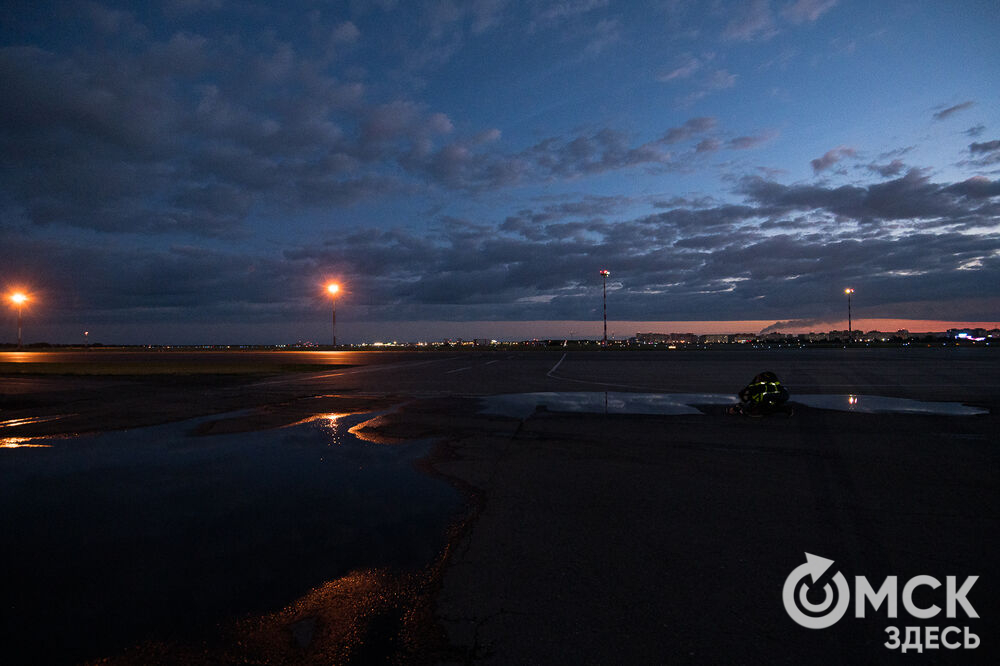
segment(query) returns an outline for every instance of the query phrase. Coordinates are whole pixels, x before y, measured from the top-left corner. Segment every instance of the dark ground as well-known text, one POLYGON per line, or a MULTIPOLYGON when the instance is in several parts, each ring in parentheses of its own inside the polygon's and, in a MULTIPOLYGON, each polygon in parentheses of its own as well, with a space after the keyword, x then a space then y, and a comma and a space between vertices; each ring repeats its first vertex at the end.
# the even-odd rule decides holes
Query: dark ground
MULTIPOLYGON (((0 429, 5 438, 141 425, 259 405, 270 406, 244 424, 248 429, 298 420, 318 394, 351 398, 359 410, 370 400, 403 406, 364 429, 370 436, 404 438, 436 436, 444 442, 429 468, 466 490, 477 515, 455 534, 429 585, 430 597, 408 601, 430 611, 422 628, 445 638, 402 649, 393 643, 399 623, 368 635, 407 660, 454 663, 776 663, 880 662, 899 657, 883 646, 886 626, 967 626, 983 640, 977 651, 936 649, 930 657, 943 661, 996 663, 998 628, 998 468, 1000 355, 993 349, 910 348, 688 352, 589 352, 363 354, 336 353, 295 363, 335 363, 331 371, 218 376, 98 377, 3 376, 0 420, 71 414, 58 419, 0 429), (989 409, 989 415, 961 417, 846 413, 798 407, 792 419, 727 417, 719 406, 700 416, 627 416, 537 412, 524 420, 477 414, 477 395, 537 391, 734 392, 762 369, 775 371, 792 392, 876 395, 965 402, 989 409), (852 612, 830 629, 808 631, 791 621, 782 608, 781 589, 787 574, 804 561, 804 551, 832 559, 849 581, 862 574, 877 585, 886 575, 898 575, 901 584, 914 575, 981 577, 968 596, 981 618, 887 619, 883 610, 855 620, 852 612)), ((283 652, 264 652, 267 661, 319 659, 321 646, 308 642, 283 652)), ((305 617, 282 616, 286 632, 325 615, 316 610, 305 617)), ((925 589, 919 605, 944 604, 944 593, 925 589)), ((253 364, 281 363, 250 356, 253 364)))

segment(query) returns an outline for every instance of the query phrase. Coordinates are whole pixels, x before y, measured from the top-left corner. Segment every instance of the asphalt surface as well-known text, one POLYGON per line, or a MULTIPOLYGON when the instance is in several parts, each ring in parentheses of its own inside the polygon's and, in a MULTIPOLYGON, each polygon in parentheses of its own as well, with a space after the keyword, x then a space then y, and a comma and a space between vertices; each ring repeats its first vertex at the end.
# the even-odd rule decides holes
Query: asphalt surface
MULTIPOLYGON (((998 450, 1000 427, 1000 356, 995 349, 913 348, 802 349, 653 352, 476 351, 377 354, 334 353, 323 356, 330 370, 274 375, 193 378, 3 377, 2 421, 56 415, 58 419, 3 427, 2 437, 113 428, 256 406, 300 415, 317 396, 341 396, 399 406, 367 427, 368 434, 392 440, 435 436, 446 446, 430 463, 430 469, 464 489, 476 513, 450 541, 429 607, 447 645, 404 654, 405 660, 445 663, 881 663, 900 659, 899 651, 885 647, 887 626, 969 627, 983 642, 976 650, 937 648, 904 659, 953 663, 997 663, 1000 609, 998 450), (706 407, 703 414, 675 416, 571 414, 540 410, 523 419, 479 413, 478 395, 541 391, 734 392, 762 370, 775 371, 793 393, 877 395, 972 404, 990 410, 983 416, 861 414, 797 407, 792 418, 751 419, 727 416, 722 406, 706 407), (863 575, 876 586, 888 575, 898 576, 900 589, 913 575, 979 577, 967 598, 981 617, 934 618, 886 617, 885 607, 859 620, 852 611, 829 629, 806 629, 792 621, 782 605, 782 586, 792 570, 805 562, 805 552, 831 559, 848 582, 863 575)), ((922 588, 914 598, 919 606, 946 605, 942 588, 922 588)), ((284 660, 310 661, 308 645, 284 660)))

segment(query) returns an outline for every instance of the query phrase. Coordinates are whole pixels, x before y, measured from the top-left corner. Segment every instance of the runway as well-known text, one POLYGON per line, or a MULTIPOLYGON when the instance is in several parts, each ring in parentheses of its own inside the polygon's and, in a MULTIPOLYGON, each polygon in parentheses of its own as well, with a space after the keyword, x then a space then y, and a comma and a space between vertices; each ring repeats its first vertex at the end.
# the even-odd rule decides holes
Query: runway
MULTIPOLYGON (((885 647, 887 626, 965 626, 982 638, 982 648, 935 654, 965 662, 995 663, 1000 573, 997 566, 1000 462, 1000 354, 994 348, 740 349, 709 351, 462 351, 370 353, 339 352, 296 358, 294 373, 280 353, 262 357, 238 353, 184 357, 180 366, 203 364, 195 374, 116 375, 113 363, 157 363, 155 356, 105 357, 104 375, 0 375, 0 438, 130 428, 218 413, 204 433, 237 433, 295 423, 316 413, 385 412, 358 427, 357 435, 373 442, 437 441, 441 443, 422 468, 464 490, 472 514, 450 538, 441 534, 442 555, 428 600, 378 619, 381 634, 359 638, 403 662, 397 647, 410 643, 412 629, 394 619, 422 609, 425 635, 446 636, 446 646, 422 647, 415 660, 434 663, 756 663, 883 662, 896 654, 885 647), (775 371, 793 394, 865 395, 967 403, 989 412, 974 416, 851 413, 798 405, 792 418, 750 419, 726 415, 723 404, 704 405, 678 415, 579 413, 530 408, 514 417, 483 412, 482 396, 529 392, 635 394, 732 394, 763 369, 775 371), (796 625, 782 605, 781 586, 808 553, 831 559, 849 581, 863 574, 876 584, 887 576, 979 577, 968 598, 981 617, 887 618, 884 608, 864 619, 849 617, 821 632, 796 625)), ((292 616, 265 644, 287 662, 332 649, 320 636, 300 648, 290 633, 313 616, 292 616)), ((266 661, 243 641, 211 654, 220 662, 266 661)), ((925 591, 921 605, 944 604, 943 590, 925 591)), ((176 453, 212 445, 210 438, 190 438, 176 453)), ((363 598, 345 597, 353 608, 368 608, 363 598)), ((24 449, 27 456, 57 449, 24 449)))

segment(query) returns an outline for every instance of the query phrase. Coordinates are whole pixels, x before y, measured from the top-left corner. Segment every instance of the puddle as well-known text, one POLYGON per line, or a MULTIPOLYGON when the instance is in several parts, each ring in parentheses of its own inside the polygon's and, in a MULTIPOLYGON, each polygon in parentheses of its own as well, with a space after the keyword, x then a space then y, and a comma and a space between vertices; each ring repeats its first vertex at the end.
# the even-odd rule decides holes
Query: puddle
MULTIPOLYGON (((619 414, 645 414, 678 415, 702 413, 695 405, 731 405, 739 402, 735 395, 711 393, 688 394, 684 393, 568 392, 539 392, 487 396, 481 399, 483 406, 481 413, 502 415, 517 418, 526 418, 542 407, 550 411, 619 414)), ((952 402, 927 402, 901 398, 861 395, 807 395, 792 394, 791 402, 816 408, 865 413, 901 413, 943 415, 970 415, 987 414, 987 410, 952 402)))
POLYGON ((0 437, 0 448, 22 448, 26 447, 31 448, 49 448, 53 445, 42 443, 34 443, 38 440, 43 438, 25 437, 0 437))
POLYGON ((275 430, 196 437, 187 434, 207 419, 64 439, 32 438, 0 451, 0 533, 7 535, 0 553, 0 569, 11 573, 3 590, 5 617, 0 629, 5 654, 39 662, 75 662, 110 654, 152 637, 196 638, 226 619, 276 610, 317 586, 358 569, 423 566, 434 559, 445 542, 447 526, 464 504, 454 487, 416 471, 413 463, 430 451, 429 440, 388 447, 360 440, 349 431, 372 414, 325 414, 309 422, 275 430))
POLYGON ((42 423, 61 419, 66 417, 66 415, 53 415, 49 416, 29 417, 0 421, 0 428, 16 427, 31 424, 42 423))
POLYGON ((846 395, 808 394, 806 395, 792 395, 792 401, 815 408, 864 413, 901 413, 962 416, 988 414, 988 410, 969 406, 955 402, 928 402, 902 398, 866 395, 846 395))
POLYGON ((487 396, 482 399, 485 406, 481 413, 496 414, 518 418, 527 418, 540 406, 552 411, 621 414, 654 414, 677 415, 702 413, 693 405, 722 404, 726 405, 739 403, 735 396, 723 394, 670 394, 614 392, 540 392, 487 396))

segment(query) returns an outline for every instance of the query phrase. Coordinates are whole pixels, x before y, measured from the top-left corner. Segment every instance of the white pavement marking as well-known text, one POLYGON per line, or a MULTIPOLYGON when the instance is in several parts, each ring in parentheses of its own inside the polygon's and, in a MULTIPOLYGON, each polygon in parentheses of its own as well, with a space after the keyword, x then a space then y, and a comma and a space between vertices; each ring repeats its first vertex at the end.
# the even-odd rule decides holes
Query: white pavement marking
POLYGON ((448 371, 444 374, 451 374, 471 369, 471 366, 467 366, 465 367, 449 371, 448 371))
POLYGON ((492 364, 497 363, 500 361, 498 360, 494 360, 487 362, 483 365, 488 365, 492 364))
POLYGON ((560 359, 547 373, 548 377, 560 380, 598 386, 607 387, 635 389, 647 392, 668 392, 670 391, 643 386, 605 382, 600 382, 576 379, 559 376, 554 374, 566 357, 568 353, 564 353, 560 359))
POLYGON ((564 353, 557 363, 548 371, 547 376, 552 377, 554 373, 564 360, 568 353, 564 353))

